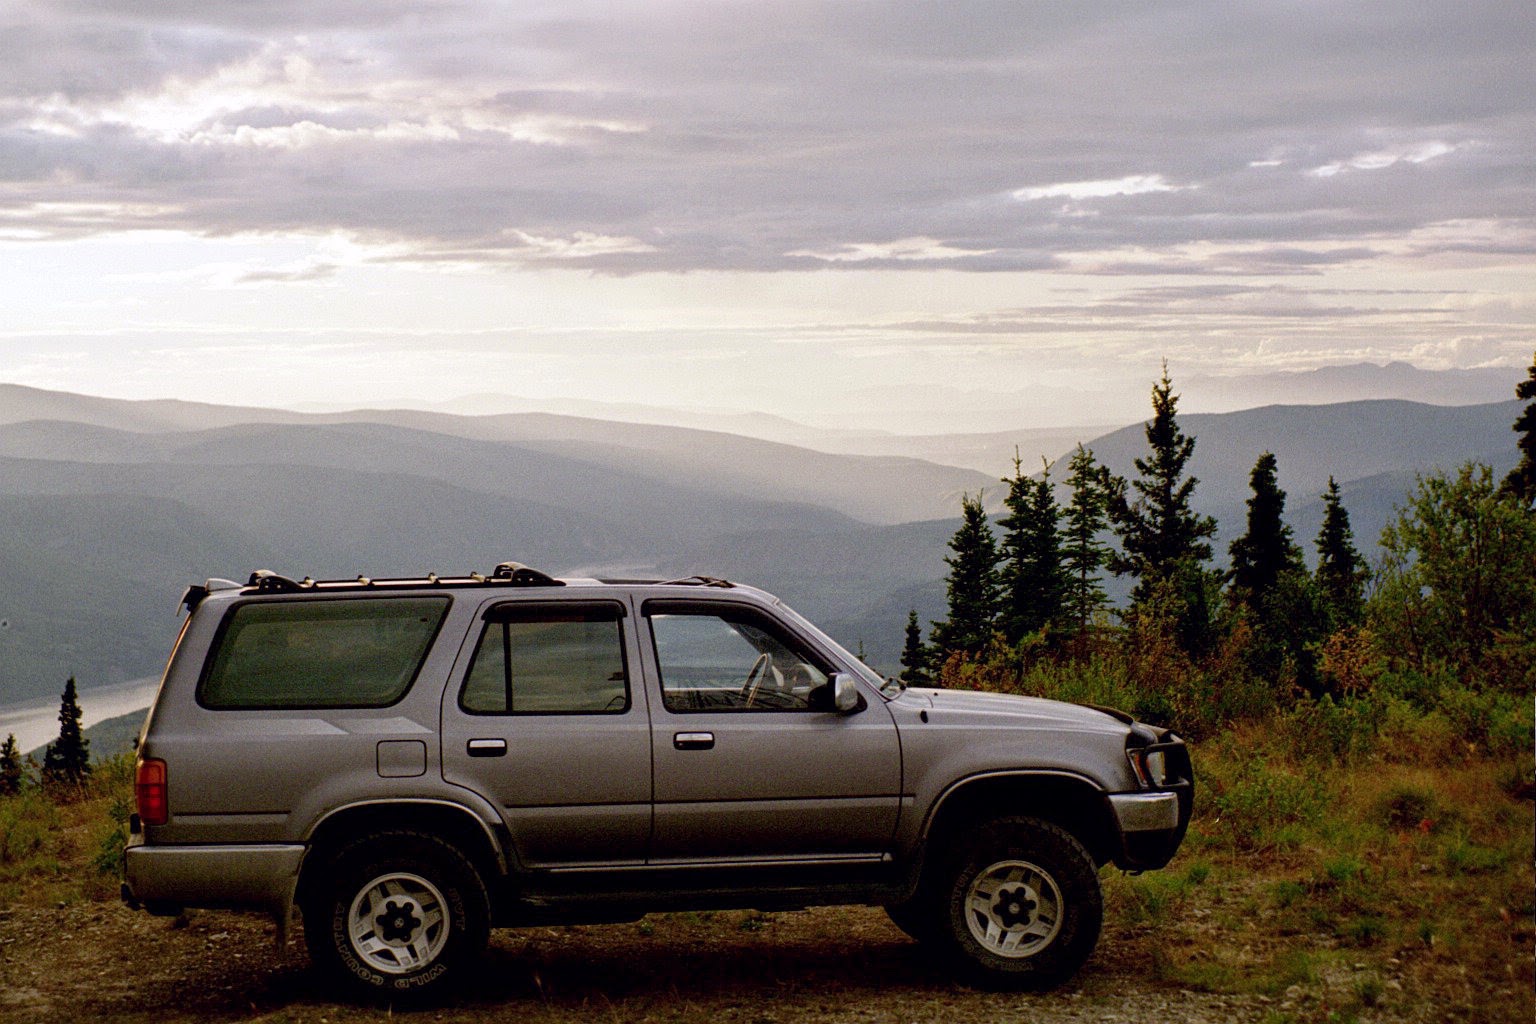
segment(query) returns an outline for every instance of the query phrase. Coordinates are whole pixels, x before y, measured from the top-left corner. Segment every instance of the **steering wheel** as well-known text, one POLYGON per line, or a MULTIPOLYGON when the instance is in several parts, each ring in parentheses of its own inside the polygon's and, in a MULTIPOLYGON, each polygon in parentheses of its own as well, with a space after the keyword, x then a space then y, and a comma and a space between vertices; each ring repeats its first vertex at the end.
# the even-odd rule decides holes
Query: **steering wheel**
POLYGON ((771 673, 775 680, 775 686, 782 688, 782 676, 779 670, 774 664, 770 655, 764 651, 757 657, 747 675, 741 691, 745 703, 748 707, 754 703, 763 680, 771 673))

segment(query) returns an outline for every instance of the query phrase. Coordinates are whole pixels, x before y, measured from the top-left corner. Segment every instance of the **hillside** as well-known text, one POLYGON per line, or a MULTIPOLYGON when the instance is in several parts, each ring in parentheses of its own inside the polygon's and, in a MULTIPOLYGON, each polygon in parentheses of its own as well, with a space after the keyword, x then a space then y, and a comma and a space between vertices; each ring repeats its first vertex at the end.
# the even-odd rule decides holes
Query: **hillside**
MULTIPOLYGON (((0 631, 0 704, 52 695, 72 672, 84 689, 158 672, 173 635, 173 602, 185 583, 216 575, 240 579, 257 567, 326 576, 464 571, 512 558, 565 574, 680 575, 706 571, 768 586, 851 648, 862 644, 875 666, 894 672, 908 608, 926 623, 944 613, 944 560, 961 493, 985 488, 994 508, 1004 489, 995 476, 910 458, 838 455, 719 433, 535 413, 469 417, 407 411, 310 414, 165 402, 124 402, 0 385, 0 631)), ((1249 470, 1262 450, 1275 450, 1295 535, 1309 554, 1328 474, 1339 479, 1360 546, 1367 551, 1419 470, 1480 458, 1502 469, 1513 461, 1515 402, 1450 408, 1384 400, 1327 406, 1282 406, 1180 418, 1195 436, 1196 505, 1222 522, 1222 544, 1242 529, 1249 470)), ((1090 441, 1099 458, 1123 474, 1146 444, 1139 424, 1090 441)), ((996 452, 1001 436, 909 438, 914 450, 941 443, 996 452)), ((1021 431, 1024 444, 1046 433, 1021 431)))
MULTIPOLYGON (((26 457, 138 462, 196 454, 204 441, 213 449, 201 458, 230 463, 232 449, 245 442, 257 452, 258 463, 275 448, 284 463, 318 443, 336 464, 337 452, 365 426, 421 435, 499 446, 479 450, 481 462, 458 469, 484 469, 486 459, 521 452, 522 462, 495 468, 526 497, 536 494, 542 479, 517 475, 542 468, 530 455, 537 454, 614 474, 628 473, 662 479, 670 486, 771 503, 812 503, 870 522, 893 523, 947 515, 962 495, 995 484, 992 475, 906 456, 836 454, 713 431, 608 421, 541 413, 470 416, 411 410, 371 410, 318 414, 204 405, 170 401, 129 402, 0 385, 0 426, 0 453, 26 457), (34 421, 108 428, 119 433, 111 441, 101 434, 60 432, 34 421), (82 457, 75 444, 99 454, 82 457)), ((360 469, 367 452, 341 457, 340 465, 360 469)), ((387 460, 388 471, 400 471, 400 464, 387 460)))

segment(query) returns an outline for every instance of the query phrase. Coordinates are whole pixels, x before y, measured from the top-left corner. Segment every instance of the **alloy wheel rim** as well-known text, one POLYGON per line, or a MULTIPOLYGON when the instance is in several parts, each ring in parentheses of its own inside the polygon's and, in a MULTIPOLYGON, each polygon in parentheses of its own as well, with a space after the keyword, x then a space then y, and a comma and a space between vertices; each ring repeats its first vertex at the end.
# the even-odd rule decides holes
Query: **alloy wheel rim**
POLYGON ((448 940, 450 928, 446 901, 438 888, 422 876, 404 872, 393 872, 380 876, 364 886, 352 902, 348 914, 348 934, 353 949, 369 967, 387 974, 404 974, 419 970, 432 962, 440 955, 448 940))
POLYGON ((990 953, 1009 959, 1023 959, 1034 955, 1051 943, 1060 931, 1064 902, 1059 887, 1051 875, 1036 865, 1023 860, 1007 860, 992 864, 978 873, 967 888, 964 907, 967 926, 973 939, 990 953))

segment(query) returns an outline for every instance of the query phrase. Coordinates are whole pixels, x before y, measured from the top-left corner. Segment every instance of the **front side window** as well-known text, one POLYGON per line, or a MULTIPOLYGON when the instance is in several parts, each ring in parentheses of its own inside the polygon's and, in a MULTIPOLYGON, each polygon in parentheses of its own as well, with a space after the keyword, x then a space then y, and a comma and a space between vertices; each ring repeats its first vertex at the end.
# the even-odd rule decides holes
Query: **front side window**
POLYGON ((245 603, 232 609, 222 626, 215 654, 200 685, 199 702, 214 709, 281 709, 376 708, 393 704, 405 694, 420 668, 448 608, 448 597, 430 598, 366 598, 245 603))
POLYGON ((790 636, 765 617, 744 608, 715 611, 649 611, 649 619, 661 677, 665 708, 676 712, 732 710, 761 711, 801 711, 822 709, 830 695, 829 676, 790 636))
POLYGON ((622 638, 620 605, 593 605, 501 606, 490 611, 460 694, 460 707, 473 714, 560 714, 623 713, 630 706, 622 638))

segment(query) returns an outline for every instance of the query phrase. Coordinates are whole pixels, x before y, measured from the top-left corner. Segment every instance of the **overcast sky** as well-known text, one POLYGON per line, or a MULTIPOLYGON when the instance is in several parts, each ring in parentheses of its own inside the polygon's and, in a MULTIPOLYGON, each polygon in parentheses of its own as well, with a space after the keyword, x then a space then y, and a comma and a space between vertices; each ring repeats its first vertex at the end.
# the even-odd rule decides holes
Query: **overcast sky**
POLYGON ((11 0, 0 20, 0 380, 100 394, 274 404, 438 400, 475 392, 755 409, 824 422, 868 416, 873 396, 889 397, 885 422, 930 426, 983 393, 1039 395, 1019 422, 1123 420, 1107 399, 1129 383, 1142 395, 1165 357, 1178 378, 1402 359, 1427 368, 1529 365, 1536 337, 1536 9, 1529 0, 1498 2, 845 2, 407 2, 403 0, 11 0))

